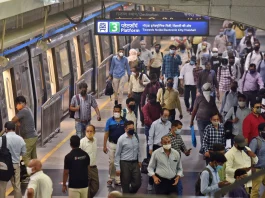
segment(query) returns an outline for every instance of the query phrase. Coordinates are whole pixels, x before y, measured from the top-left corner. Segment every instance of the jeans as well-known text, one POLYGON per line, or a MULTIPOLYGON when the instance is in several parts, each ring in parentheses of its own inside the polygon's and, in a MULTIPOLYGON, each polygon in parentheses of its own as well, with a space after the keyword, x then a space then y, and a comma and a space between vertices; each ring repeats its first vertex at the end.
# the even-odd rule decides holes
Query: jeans
POLYGON ((149 149, 148 142, 149 134, 150 126, 146 126, 145 124, 145 129, 146 141, 146 145, 147 143, 146 148, 146 154, 147 158, 151 158, 151 155, 149 153, 149 149))
POLYGON ((202 148, 202 142, 204 133, 204 129, 205 129, 207 125, 211 124, 211 123, 210 121, 202 120, 197 120, 197 123, 200 136, 201 147, 200 151, 201 155, 203 153, 202 148))
POLYGON ((144 122, 144 118, 143 113, 141 107, 141 97, 143 92, 141 92, 137 93, 133 92, 132 96, 135 100, 135 108, 134 112, 136 116, 137 119, 138 117, 138 110, 139 108, 140 116, 140 120, 143 124, 144 122))
POLYGON ((87 125, 91 124, 90 123, 90 120, 88 123, 84 123, 78 122, 76 121, 75 125, 76 133, 76 134, 81 140, 84 136, 85 138, 85 133, 87 125))
POLYGON ((182 196, 183 192, 183 187, 181 179, 179 179, 177 186, 177 194, 178 196, 182 196))
POLYGON ((185 85, 184 96, 184 100, 186 108, 189 109, 190 107, 191 111, 192 111, 194 104, 196 96, 196 85, 185 85), (190 105, 190 101, 189 103, 190 95, 192 99, 191 106, 190 105))

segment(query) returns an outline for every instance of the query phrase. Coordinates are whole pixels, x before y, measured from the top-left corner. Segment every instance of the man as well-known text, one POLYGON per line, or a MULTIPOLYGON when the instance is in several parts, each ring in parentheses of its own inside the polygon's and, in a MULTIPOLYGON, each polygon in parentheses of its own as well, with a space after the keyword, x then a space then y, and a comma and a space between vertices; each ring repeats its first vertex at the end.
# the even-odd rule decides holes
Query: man
POLYGON ((230 52, 233 56, 238 58, 239 56, 238 52, 234 49, 233 50, 233 46, 231 42, 228 42, 226 48, 227 49, 223 52, 222 56, 225 57, 227 57, 230 52))
MULTIPOLYGON (((179 152, 180 158, 181 156, 181 152, 182 152, 187 156, 189 156, 191 151, 191 149, 188 150, 181 136, 181 131, 183 124, 178 120, 173 120, 171 130, 168 135, 170 137, 171 141, 171 148, 172 148, 179 152)), ((178 196, 182 196, 182 194, 183 188, 182 183, 180 178, 179 181, 177 185, 177 192, 178 196)))
POLYGON ((219 35, 216 36, 214 42, 213 47, 214 48, 212 49, 217 48, 217 53, 223 53, 226 49, 227 44, 228 40, 227 36, 225 35, 224 34, 224 29, 221 28, 219 31, 219 35))
POLYGON ((224 35, 226 35, 228 39, 228 42, 232 43, 233 48, 235 49, 237 45, 236 40, 236 34, 235 30, 232 29, 233 24, 231 23, 229 23, 224 33, 224 35))
POLYGON ((229 51, 228 56, 228 64, 232 69, 233 67, 233 71, 232 72, 234 76, 233 78, 235 79, 233 80, 238 82, 241 78, 242 74, 243 76, 242 67, 240 61, 240 59, 236 57, 232 54, 229 51))
POLYGON ((198 51, 196 55, 198 64, 204 69, 205 69, 206 63, 210 61, 211 57, 211 53, 210 49, 212 48, 207 49, 207 42, 202 42, 202 45, 201 50, 198 51))
POLYGON ((243 124, 243 134, 247 142, 250 143, 252 139, 258 136, 259 136, 258 125, 264 122, 265 122, 265 120, 261 114, 261 101, 258 101, 258 99, 252 107, 251 113, 244 119, 243 124))
POLYGON ((166 79, 165 80, 170 77, 174 78, 174 89, 178 90, 178 81, 179 71, 179 67, 182 63, 180 56, 177 54, 176 49, 177 49, 176 46, 172 45, 170 45, 169 50, 170 48, 169 54, 166 54, 163 59, 162 70, 161 80, 164 81, 164 75, 166 79))
MULTIPOLYGON (((229 192, 229 197, 232 198, 249 198, 248 192, 247 194, 245 187, 243 186, 245 185, 242 185, 230 191, 229 192)), ((234 177, 236 181, 240 181, 242 179, 247 176, 247 174, 246 170, 242 169, 237 169, 235 172, 234 177)), ((253 193, 253 189, 252 187, 252 191, 253 193)))
POLYGON ((131 194, 137 193, 137 192, 141 185, 141 174, 140 170, 141 164, 140 159, 141 161, 140 144, 139 139, 136 133, 135 134, 134 123, 133 121, 127 121, 124 126, 125 128, 125 132, 118 140, 115 156, 115 159, 116 175, 121 177, 121 181, 122 190, 124 194, 133 193, 131 194))
MULTIPOLYGON (((191 118, 190 126, 193 126, 193 124, 195 116, 196 116, 198 128, 200 136, 200 139, 201 145, 202 147, 202 142, 204 131, 207 125, 211 124, 210 119, 212 112, 218 112, 214 97, 210 95, 211 92, 210 85, 211 87, 210 83, 206 83, 202 88, 202 95, 200 95, 196 98, 195 102, 194 107, 191 118)), ((200 153, 202 154, 203 153, 202 149, 200 149, 200 153)))
POLYGON ((263 82, 265 83, 265 56, 263 56, 263 60, 261 61, 259 67, 258 65, 257 70, 260 74, 263 82))
POLYGON ((126 101, 126 106, 128 106, 124 109, 123 109, 122 113, 122 117, 129 121, 129 120, 134 122, 135 126, 136 129, 137 127, 137 120, 136 115, 134 111, 136 106, 135 103, 135 99, 133 98, 127 98, 126 101))
POLYGON ((260 50, 260 44, 257 40, 254 44, 254 50, 250 53, 247 55, 245 63, 245 70, 248 70, 250 65, 252 64, 256 64, 254 65, 259 66, 260 63, 263 59, 263 54, 260 50))
POLYGON ((28 166, 29 162, 31 159, 35 159, 37 158, 36 145, 38 137, 37 138, 37 133, 35 129, 35 124, 33 114, 31 110, 26 104, 26 98, 23 96, 18 96, 15 101, 16 104, 16 108, 18 111, 17 115, 12 119, 12 122, 16 123, 17 126, 20 126, 20 133, 21 137, 25 140, 26 146, 27 151, 25 155, 23 155, 23 160, 26 166, 28 166))
POLYGON ((162 113, 162 109, 161 105, 157 102, 156 98, 156 94, 149 94, 148 97, 148 103, 144 105, 142 109, 144 117, 145 131, 147 146, 147 158, 151 158, 151 156, 149 153, 148 140, 149 134, 149 130, 152 124, 155 120, 159 119, 162 113))
POLYGON ((147 41, 144 40, 140 41, 141 50, 139 51, 140 53, 139 57, 141 61, 145 61, 143 62, 148 71, 150 70, 151 63, 153 62, 153 57, 151 51, 150 52, 147 48, 146 50, 146 42, 147 41))
POLYGON ((161 68, 163 60, 163 52, 159 51, 161 50, 161 45, 159 44, 155 44, 155 52, 152 52, 153 58, 151 61, 150 73, 148 74, 150 75, 154 73, 159 77, 160 75, 161 68))
POLYGON ((28 174, 30 175, 30 179, 25 195, 28 198, 39 198, 37 197, 46 198, 51 198, 52 196, 53 189, 53 185, 52 181, 49 176, 46 175, 42 170, 42 165, 40 160, 34 159, 29 162, 27 169, 28 174))
POLYGON ((109 79, 107 80, 112 80, 112 85, 114 90, 115 104, 122 104, 123 98, 123 96, 124 86, 127 80, 126 70, 129 77, 131 73, 130 68, 128 61, 128 60, 124 55, 124 49, 122 48, 123 49, 119 49, 118 54, 112 58, 110 70, 109 75, 109 79))
POLYGON ((194 67, 193 72, 194 80, 196 87, 197 90, 197 85, 199 81, 199 76, 201 72, 202 70, 203 72, 203 68, 198 64, 197 63, 196 61, 195 65, 195 69, 194 67))
POLYGON ((141 73, 140 72, 140 68, 138 67, 133 67, 132 70, 132 74, 130 78, 128 89, 128 95, 129 99, 131 97, 135 99, 135 109, 133 110, 135 113, 136 117, 138 117, 138 107, 139 109, 140 115, 140 119, 143 126, 144 120, 141 108, 141 97, 146 85, 150 82, 150 81, 146 75, 147 74, 141 73))
MULTIPOLYGON (((12 161, 14 169, 14 174, 11 179, 11 182, 14 189, 14 197, 17 198, 22 198, 21 190, 20 185, 20 156, 24 156, 26 153, 26 145, 23 139, 15 133, 15 124, 12 122, 6 122, 4 128, 5 128, 6 136, 5 134, 6 140, 6 146, 10 153, 12 158, 12 161)), ((0 181, 0 197, 5 197, 6 187, 8 182, 2 181, 0 181)), ((0 147, 4 146, 3 145, 3 136, 0 140, 0 147)))
POLYGON ((174 110, 177 108, 179 112, 179 118, 181 119, 183 118, 181 105, 180 102, 179 98, 179 94, 177 90, 173 88, 174 82, 173 83, 173 78, 169 77, 171 78, 167 78, 167 87, 165 88, 160 88, 157 93, 157 100, 160 104, 162 108, 165 108, 169 110, 170 114, 169 121, 171 121, 175 120, 176 111, 174 110))
MULTIPOLYGON (((247 174, 251 176, 251 168, 252 164, 257 164, 258 160, 256 154, 251 151, 250 148, 246 147, 247 144, 243 135, 237 135, 234 139, 234 146, 224 155, 227 159, 226 166, 226 178, 230 183, 234 183, 235 181, 234 175, 236 170, 238 169, 242 169, 246 170, 247 174)), ((250 181, 244 187, 248 188, 252 186, 252 181, 250 181)))
POLYGON ((80 138, 86 137, 85 136, 85 134, 86 126, 90 125, 91 117, 91 108, 92 106, 95 110, 97 114, 97 120, 99 121, 101 120, 100 111, 99 111, 97 103, 95 99, 91 94, 87 94, 87 83, 83 82, 79 84, 80 94, 74 95, 71 101, 70 110, 75 112, 74 119, 75 117, 75 123, 76 135, 80 138))
POLYGON ((156 193, 158 195, 165 195, 176 194, 177 190, 176 185, 178 184, 180 177, 184 177, 183 172, 182 165, 178 151, 171 149, 171 142, 170 137, 164 135, 161 139, 161 143, 162 147, 156 150, 152 155, 148 168, 148 175, 152 177, 154 181, 156 193))
POLYGON ((84 198, 88 196, 88 168, 90 164, 90 158, 88 154, 80 148, 79 149, 80 143, 80 139, 77 135, 73 135, 70 139, 70 145, 72 149, 71 152, 66 155, 64 161, 63 185, 62 192, 66 193, 67 189, 66 183, 68 181, 68 186, 69 190, 69 198, 84 198), (69 178, 69 182, 68 180, 68 176, 69 178))
POLYGON ((210 60, 212 66, 211 69, 215 71, 216 75, 219 68, 221 65, 221 60, 218 55, 218 50, 217 48, 213 48, 212 51, 212 56, 210 60))
POLYGON ((226 159, 223 154, 218 152, 213 152, 215 153, 211 153, 210 157, 210 161, 206 168, 201 174, 200 176, 201 182, 200 190, 202 194, 206 195, 209 197, 213 197, 215 193, 216 192, 220 190, 222 188, 230 184, 229 182, 225 181, 220 182, 220 179, 218 174, 217 169, 218 166, 222 166, 226 161, 226 159), (212 178, 212 182, 210 184, 210 177, 212 178))
POLYGON ((192 112, 196 96, 196 85, 194 81, 194 74, 193 72, 195 68, 196 58, 195 56, 192 56, 190 62, 184 65, 181 70, 179 80, 180 78, 181 85, 183 88, 185 84, 184 93, 184 100, 186 108, 188 112, 192 112), (190 99, 190 94, 191 96, 191 106, 189 101, 190 99))
POLYGON ((151 94, 157 94, 158 90, 163 87, 163 84, 159 82, 158 81, 157 75, 153 73, 154 74, 150 74, 150 80, 151 82, 147 84, 142 95, 141 100, 141 104, 142 108, 144 106, 146 101, 146 97, 151 94))
POLYGON ((215 143, 219 143, 223 145, 223 146, 227 146, 226 145, 225 133, 223 124, 220 123, 220 119, 219 114, 218 112, 214 113, 213 113, 210 120, 211 122, 211 124, 210 124, 205 128, 203 136, 202 147, 206 161, 206 163, 207 165, 210 161, 210 152, 213 151, 213 146, 215 143))
POLYGON ((95 126, 93 125, 88 125, 86 128, 86 137, 82 138, 80 142, 80 148, 88 154, 90 159, 90 163, 88 167, 88 177, 89 181, 88 190, 88 197, 92 198, 95 196, 99 189, 99 182, 98 171, 96 163, 97 155, 97 139, 94 137, 96 132, 95 130, 95 126))
POLYGON ((119 176, 116 176, 116 172, 114 164, 115 155, 117 143, 120 136, 125 133, 124 126, 126 119, 122 117, 121 116, 121 108, 119 105, 115 105, 113 111, 113 117, 109 118, 106 123, 105 131, 103 149, 103 151, 106 155, 109 151, 109 179, 107 182, 107 186, 112 186, 113 180, 115 180, 115 184, 117 185, 121 185, 119 176), (107 142, 109 139, 109 148, 107 148, 107 142))
POLYGON ((202 95, 202 86, 207 83, 210 83, 211 95, 212 96, 215 98, 216 95, 218 99, 219 97, 220 99, 219 90, 219 84, 218 84, 216 75, 214 71, 212 69, 211 71, 211 66, 210 62, 207 62, 203 71, 199 73, 199 75, 197 83, 197 95, 198 97, 201 93, 202 95))
POLYGON ((230 91, 225 92, 225 93, 222 99, 222 103, 220 111, 221 115, 226 116, 227 112, 229 111, 231 107, 237 106, 238 102, 238 91, 237 93, 238 83, 235 81, 234 80, 231 84, 231 86, 230 91))
POLYGON ((239 94, 238 97, 238 104, 231 107, 225 116, 225 121, 229 121, 233 123, 233 127, 232 132, 233 137, 231 139, 231 145, 235 144, 234 143, 234 138, 236 135, 241 134, 242 136, 242 128, 244 119, 250 114, 251 110, 247 107, 246 106, 246 96, 241 94, 239 94))
POLYGON ((252 63, 252 64, 249 65, 248 71, 245 71, 245 72, 242 78, 241 89, 240 88, 242 94, 246 95, 247 99, 247 106, 248 106, 250 102, 251 107, 255 102, 259 89, 261 89, 264 87, 264 83, 260 75, 256 70, 256 65, 252 63))
MULTIPOLYGON (((251 141, 249 146, 252 151, 257 154, 258 159, 258 163, 254 166, 254 170, 257 172, 265 169, 265 157, 264 153, 265 149, 265 123, 261 123, 258 127, 259 135, 251 141)), ((251 198, 259 198, 259 192, 260 186, 261 184, 265 185, 265 175, 263 175, 259 177, 252 180, 252 185, 251 198)), ((265 197, 265 192, 263 192, 261 197, 265 197)))
POLYGON ((182 66, 190 61, 191 57, 191 53, 189 49, 187 49, 185 44, 183 43, 182 43, 178 46, 179 48, 177 51, 177 52, 180 57, 182 62, 181 66, 182 66))
POLYGON ((207 37, 202 37, 202 40, 198 45, 197 53, 193 53, 197 55, 195 56, 198 57, 198 52, 201 51, 202 51, 203 47, 202 48, 204 42, 207 46, 207 49, 208 51, 211 50, 211 45, 208 41, 207 43, 207 37))

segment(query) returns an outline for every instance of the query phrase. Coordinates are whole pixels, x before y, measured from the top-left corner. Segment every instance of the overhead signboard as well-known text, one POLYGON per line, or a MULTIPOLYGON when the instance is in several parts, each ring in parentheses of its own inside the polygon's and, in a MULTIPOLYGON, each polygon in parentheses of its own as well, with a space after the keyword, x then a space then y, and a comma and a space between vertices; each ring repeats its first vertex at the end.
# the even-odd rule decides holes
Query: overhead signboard
POLYGON ((209 17, 207 16, 203 16, 195 14, 178 12, 169 12, 143 11, 111 11, 110 14, 110 18, 112 19, 116 19, 120 18, 127 19, 137 18, 146 19, 150 18, 161 19, 165 19, 165 18, 173 20, 185 20, 189 19, 202 20, 209 20, 209 17))
POLYGON ((209 21, 194 21, 182 20, 178 21, 174 20, 175 21, 169 20, 117 20, 99 19, 95 19, 95 35, 121 35, 127 36, 125 35, 142 36, 182 36, 209 36, 209 21))

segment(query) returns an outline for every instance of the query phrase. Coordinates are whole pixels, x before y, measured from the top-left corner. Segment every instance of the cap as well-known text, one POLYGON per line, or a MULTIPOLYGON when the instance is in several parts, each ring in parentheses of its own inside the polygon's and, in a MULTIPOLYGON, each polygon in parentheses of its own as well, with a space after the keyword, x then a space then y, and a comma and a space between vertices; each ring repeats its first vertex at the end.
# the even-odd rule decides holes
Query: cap
POLYGON ((237 145, 238 143, 238 146, 243 147, 247 146, 247 144, 243 135, 240 134, 240 135, 235 136, 234 141, 237 145))
POLYGON ((191 62, 192 61, 196 62, 196 56, 192 56, 191 58, 191 62))
POLYGON ((265 126, 265 122, 262 123, 258 125, 258 130, 260 131, 264 131, 265 126))

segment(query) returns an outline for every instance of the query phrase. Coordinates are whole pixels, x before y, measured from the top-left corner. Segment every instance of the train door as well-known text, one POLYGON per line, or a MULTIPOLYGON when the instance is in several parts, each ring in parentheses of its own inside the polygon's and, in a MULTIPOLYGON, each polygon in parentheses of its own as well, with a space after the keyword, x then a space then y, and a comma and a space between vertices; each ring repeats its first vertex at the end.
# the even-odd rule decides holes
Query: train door
MULTIPOLYGON (((0 131, 4 130, 3 129, 3 125, 7 120, 8 122, 8 115, 6 102, 7 102, 5 91, 4 76, 2 71, 0 71, 0 107, 1 105, 0 112, 0 131)), ((12 92, 11 93, 12 95, 12 92)))
POLYGON ((83 72, 82 71, 81 65, 80 62, 80 56, 79 51, 78 38, 76 37, 74 37, 73 40, 75 51, 76 60, 77 68, 77 78, 78 80, 81 76, 83 72))
MULTIPOLYGON (((8 117, 8 120, 11 120, 15 115, 15 109, 14 100, 12 84, 11 75, 10 69, 3 71, 3 77, 5 92, 6 105, 8 117)), ((2 106, 1 108, 3 108, 2 106)))
POLYGON ((53 96, 56 92, 56 83, 55 72, 54 68, 53 59, 52 49, 50 49, 46 51, 47 55, 48 70, 49 72, 51 91, 51 93, 53 96))
POLYGON ((69 89, 67 89, 63 96, 63 102, 62 107, 64 115, 65 114, 68 112, 70 101, 71 94, 70 94, 73 90, 71 89, 74 89, 74 85, 72 88, 74 78, 73 75, 73 71, 72 73, 70 65, 71 61, 70 62, 69 46, 67 42, 65 43, 64 43, 55 48, 56 63, 56 67, 58 79, 57 84, 57 91, 59 91, 65 87, 68 87, 69 85, 69 89))

